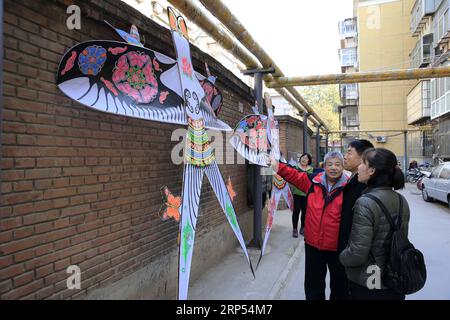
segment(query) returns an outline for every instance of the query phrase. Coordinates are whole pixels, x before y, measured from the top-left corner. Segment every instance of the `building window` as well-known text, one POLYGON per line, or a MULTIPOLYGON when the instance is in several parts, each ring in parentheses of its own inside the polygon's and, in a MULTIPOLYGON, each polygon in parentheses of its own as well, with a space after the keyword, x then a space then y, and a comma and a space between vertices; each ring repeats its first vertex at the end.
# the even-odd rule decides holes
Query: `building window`
POLYGON ((342 49, 340 53, 341 53, 341 65, 344 66, 356 66, 357 58, 357 53, 355 48, 352 48, 348 49, 342 49))

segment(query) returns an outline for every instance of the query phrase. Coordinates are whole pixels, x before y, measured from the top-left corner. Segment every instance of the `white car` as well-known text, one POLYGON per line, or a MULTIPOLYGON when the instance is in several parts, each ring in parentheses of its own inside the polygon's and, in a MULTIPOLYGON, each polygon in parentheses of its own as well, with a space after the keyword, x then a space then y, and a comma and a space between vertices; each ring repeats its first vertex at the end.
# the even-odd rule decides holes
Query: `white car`
POLYGON ((429 202, 433 200, 438 200, 447 203, 450 209, 450 162, 444 162, 446 163, 440 164, 433 169, 430 176, 423 178, 422 183, 422 192, 423 200, 429 202))

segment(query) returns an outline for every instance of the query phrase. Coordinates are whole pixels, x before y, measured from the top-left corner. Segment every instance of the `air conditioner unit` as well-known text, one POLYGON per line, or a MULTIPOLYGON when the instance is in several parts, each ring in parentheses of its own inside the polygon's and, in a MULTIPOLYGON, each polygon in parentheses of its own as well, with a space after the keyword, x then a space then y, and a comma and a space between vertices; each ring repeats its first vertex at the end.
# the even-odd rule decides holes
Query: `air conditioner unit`
POLYGON ((386 143, 386 136, 377 136, 376 138, 376 142, 379 143, 386 143))

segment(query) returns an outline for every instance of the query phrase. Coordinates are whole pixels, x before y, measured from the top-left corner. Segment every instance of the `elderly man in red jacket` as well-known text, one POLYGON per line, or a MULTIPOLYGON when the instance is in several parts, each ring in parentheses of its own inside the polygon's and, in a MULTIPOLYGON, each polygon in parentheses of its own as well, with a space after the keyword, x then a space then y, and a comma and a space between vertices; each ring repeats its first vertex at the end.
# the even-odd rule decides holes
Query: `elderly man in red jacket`
POLYGON ((314 175, 298 171, 271 158, 272 168, 288 182, 307 194, 307 207, 304 233, 305 245, 305 291, 307 300, 325 300, 325 294, 327 267, 330 272, 330 285, 331 291, 330 300, 343 299, 347 298, 347 289, 345 271, 338 259, 338 241, 343 199, 343 190, 347 182, 348 177, 343 172, 343 157, 341 153, 333 151, 325 155, 324 164, 325 171, 314 175))

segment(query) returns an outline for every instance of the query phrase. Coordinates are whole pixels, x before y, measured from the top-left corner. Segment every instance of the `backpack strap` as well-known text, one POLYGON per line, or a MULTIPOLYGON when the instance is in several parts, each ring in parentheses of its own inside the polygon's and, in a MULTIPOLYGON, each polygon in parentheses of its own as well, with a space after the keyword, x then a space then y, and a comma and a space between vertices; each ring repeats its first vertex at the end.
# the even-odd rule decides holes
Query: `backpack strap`
POLYGON ((364 197, 367 197, 375 201, 382 211, 389 223, 391 228, 391 233, 393 229, 394 231, 395 226, 394 222, 389 212, 384 204, 376 197, 370 194, 365 194, 364 197))
POLYGON ((395 230, 399 230, 401 226, 402 222, 403 208, 403 201, 400 194, 397 193, 397 194, 399 201, 399 213, 398 217, 395 222, 384 204, 376 197, 374 195, 368 194, 363 195, 373 200, 374 200, 381 209, 389 223, 391 228, 391 233, 395 230))

